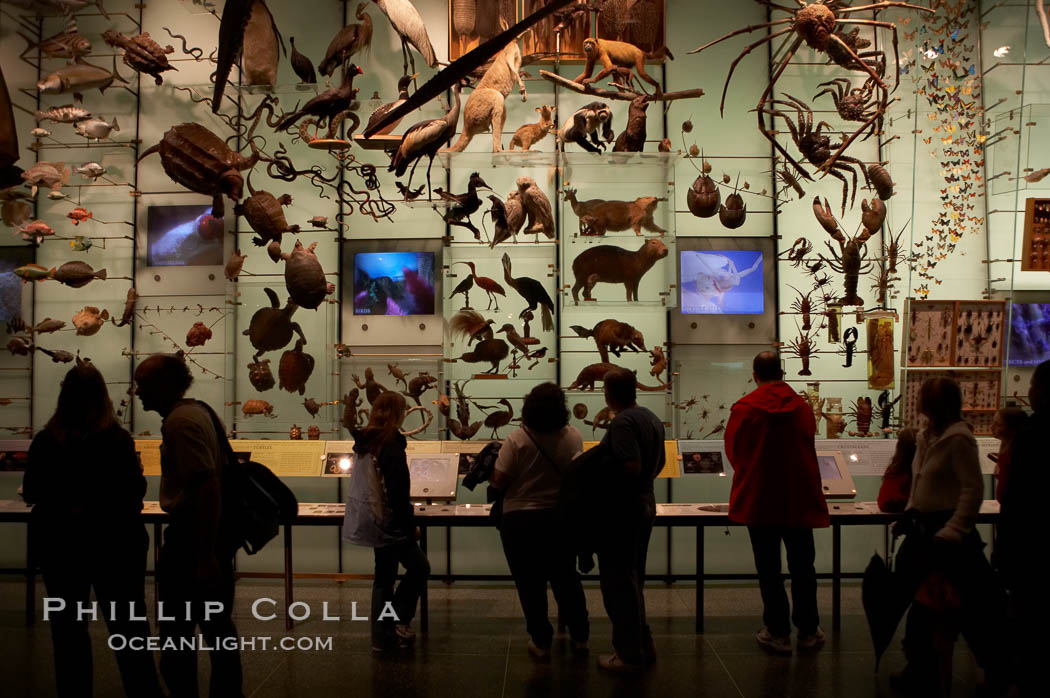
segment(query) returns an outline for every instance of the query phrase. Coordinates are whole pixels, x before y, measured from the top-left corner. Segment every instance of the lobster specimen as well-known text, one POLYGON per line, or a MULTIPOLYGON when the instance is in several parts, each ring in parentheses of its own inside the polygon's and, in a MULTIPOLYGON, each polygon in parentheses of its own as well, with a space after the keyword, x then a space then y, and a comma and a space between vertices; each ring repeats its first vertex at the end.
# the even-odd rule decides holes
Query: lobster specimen
POLYGON ((851 413, 857 429, 848 431, 850 436, 861 437, 876 436, 870 432, 872 420, 872 401, 870 397, 860 396, 853 404, 853 409, 851 413))
POLYGON ((786 344, 787 353, 791 354, 800 359, 802 366, 797 375, 806 376, 812 375, 809 368, 811 357, 816 351, 816 344, 810 332, 800 330, 800 335, 790 342, 786 344))
POLYGON ((880 394, 877 400, 878 409, 877 410, 877 417, 879 418, 881 428, 884 433, 888 433, 892 431, 890 423, 892 419, 895 405, 900 401, 902 395, 898 395, 892 402, 889 398, 889 390, 883 390, 880 394))
POLYGON ((470 414, 469 399, 464 395, 462 382, 457 382, 453 384, 456 407, 456 418, 451 417, 447 402, 447 397, 443 396, 444 400, 439 400, 439 409, 445 417, 449 430, 453 435, 462 440, 471 439, 478 431, 482 425, 482 421, 470 422, 470 414))
POLYGON ((819 199, 815 197, 813 206, 815 215, 825 230, 838 244, 839 252, 828 241, 824 241, 831 254, 831 259, 820 255, 821 260, 836 272, 844 275, 844 295, 837 300, 843 306, 863 305, 863 301, 857 294, 859 274, 871 272, 872 263, 864 259, 866 243, 873 233, 862 227, 859 233, 851 237, 845 234, 831 212, 829 204, 825 198, 823 210, 821 210, 819 199))
POLYGON ((849 368, 852 366, 853 356, 855 349, 858 336, 858 330, 854 327, 850 327, 845 330, 843 337, 845 348, 845 364, 843 364, 843 368, 849 368))
POLYGON ((789 286, 798 293, 798 297, 793 302, 790 307, 792 311, 802 316, 802 322, 801 331, 808 332, 811 328, 811 314, 813 311, 813 304, 810 297, 815 289, 812 289, 808 292, 804 294, 793 286, 789 286))

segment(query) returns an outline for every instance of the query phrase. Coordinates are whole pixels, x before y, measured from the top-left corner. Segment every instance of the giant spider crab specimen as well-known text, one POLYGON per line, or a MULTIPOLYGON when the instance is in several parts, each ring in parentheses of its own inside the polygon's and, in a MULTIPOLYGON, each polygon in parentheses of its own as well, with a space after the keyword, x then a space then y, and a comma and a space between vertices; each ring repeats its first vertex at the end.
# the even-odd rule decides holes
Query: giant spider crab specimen
MULTIPOLYGON (((851 18, 852 13, 871 12, 895 7, 933 14, 934 10, 904 2, 892 1, 873 2, 852 7, 844 4, 844 0, 817 0, 813 2, 793 0, 799 6, 793 7, 777 4, 770 0, 756 0, 759 4, 767 6, 770 10, 788 13, 789 17, 749 26, 734 31, 696 48, 688 53, 698 53, 727 39, 759 30, 787 25, 748 45, 732 62, 723 88, 720 109, 723 115, 726 95, 732 75, 738 63, 758 46, 785 35, 792 35, 786 49, 773 67, 771 79, 759 98, 756 108, 759 130, 786 159, 798 168, 804 177, 812 181, 812 176, 798 164, 776 140, 766 125, 766 103, 776 83, 803 43, 843 68, 864 72, 882 92, 884 103, 889 89, 881 75, 875 70, 885 66, 885 55, 880 51, 856 51, 864 46, 865 40, 859 38, 859 26, 848 32, 844 32, 844 25, 858 25, 884 28, 891 31, 895 62, 894 66, 895 90, 899 79, 899 57, 896 25, 892 22, 851 18)), ((877 113, 866 122, 832 154, 817 165, 823 172, 829 172, 848 146, 877 119, 877 113)))

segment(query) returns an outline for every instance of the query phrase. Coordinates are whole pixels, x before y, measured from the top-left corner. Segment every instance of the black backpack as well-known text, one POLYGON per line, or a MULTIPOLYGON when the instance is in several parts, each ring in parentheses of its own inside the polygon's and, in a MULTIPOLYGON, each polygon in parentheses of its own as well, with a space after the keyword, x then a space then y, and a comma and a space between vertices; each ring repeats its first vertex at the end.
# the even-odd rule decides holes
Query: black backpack
POLYGON ((216 433, 226 457, 220 477, 222 509, 218 543, 221 553, 232 555, 242 548, 250 555, 257 553, 279 533, 280 526, 292 523, 298 512, 298 502, 293 492, 268 467, 253 461, 241 462, 234 453, 218 416, 207 403, 196 401, 209 412, 216 433))

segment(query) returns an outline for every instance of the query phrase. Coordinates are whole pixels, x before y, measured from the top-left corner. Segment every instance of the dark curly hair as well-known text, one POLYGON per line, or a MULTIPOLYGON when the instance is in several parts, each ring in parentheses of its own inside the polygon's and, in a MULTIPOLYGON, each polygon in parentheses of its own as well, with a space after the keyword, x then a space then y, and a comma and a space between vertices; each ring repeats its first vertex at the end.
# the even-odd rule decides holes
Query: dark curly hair
POLYGON ((521 417, 523 425, 536 433, 554 433, 565 427, 569 421, 569 414, 564 391, 556 384, 548 382, 534 387, 525 397, 521 417))

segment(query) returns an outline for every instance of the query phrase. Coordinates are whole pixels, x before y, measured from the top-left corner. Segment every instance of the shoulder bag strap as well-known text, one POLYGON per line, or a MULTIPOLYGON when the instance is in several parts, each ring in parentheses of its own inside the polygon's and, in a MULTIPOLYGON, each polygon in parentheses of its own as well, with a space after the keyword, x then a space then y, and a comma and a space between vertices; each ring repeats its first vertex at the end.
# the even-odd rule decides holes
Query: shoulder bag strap
POLYGON ((563 474, 562 470, 557 466, 555 461, 549 455, 546 451, 540 444, 528 428, 522 426, 522 429, 530 439, 537 450, 540 454, 561 477, 563 474))

